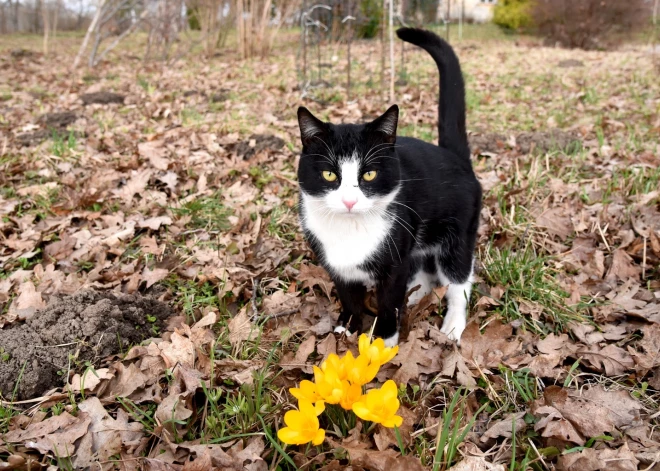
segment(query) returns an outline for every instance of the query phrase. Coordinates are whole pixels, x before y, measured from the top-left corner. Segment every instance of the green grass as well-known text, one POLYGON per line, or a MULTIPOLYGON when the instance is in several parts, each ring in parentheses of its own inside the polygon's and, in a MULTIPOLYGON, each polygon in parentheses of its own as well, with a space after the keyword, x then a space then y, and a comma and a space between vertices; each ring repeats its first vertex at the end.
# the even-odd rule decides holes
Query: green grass
POLYGON ((187 226, 190 229, 203 229, 209 232, 222 232, 227 230, 231 227, 227 217, 231 215, 231 210, 223 206, 221 194, 218 192, 210 196, 205 196, 185 203, 179 207, 171 207, 170 209, 175 216, 179 217, 190 216, 190 221, 187 226))
POLYGON ((221 314, 226 313, 226 309, 223 301, 218 295, 218 287, 210 282, 198 283, 193 280, 184 280, 175 275, 172 275, 162 282, 172 290, 177 300, 177 307, 181 309, 188 320, 196 321, 201 319, 204 309, 210 309, 220 311, 221 314))
POLYGON ((438 424, 437 438, 435 447, 436 449, 433 462, 433 471, 443 471, 448 469, 459 459, 458 448, 472 428, 481 411, 485 409, 486 405, 482 405, 472 416, 465 425, 461 425, 466 414, 467 402, 467 394, 462 394, 461 388, 457 391, 452 393, 452 399, 448 407, 443 410, 442 417, 438 424))
POLYGON ((604 195, 611 196, 617 194, 623 194, 629 196, 647 194, 660 188, 660 168, 653 168, 638 166, 631 166, 627 167, 619 167, 613 171, 611 177, 607 179, 604 195))
POLYGON ((268 224, 267 228, 268 234, 272 237, 289 241, 294 241, 299 230, 297 216, 294 211, 284 206, 276 206, 271 212, 268 217, 268 224))
POLYGON ((423 124, 411 125, 409 124, 400 126, 397 132, 399 136, 413 137, 421 139, 427 142, 434 142, 435 138, 434 136, 437 131, 435 127, 431 125, 423 124))
POLYGON ((535 253, 530 246, 520 250, 507 248, 497 249, 490 243, 482 254, 485 278, 490 285, 503 287, 504 291, 496 311, 508 322, 519 321, 524 328, 543 335, 553 332, 562 332, 570 321, 584 322, 588 320, 588 316, 565 304, 569 296, 559 285, 549 264, 552 258, 535 253), (536 316, 521 311, 521 305, 524 301, 541 311, 536 316))
POLYGON ((480 24, 476 23, 469 24, 465 22, 462 26, 462 39, 459 33, 459 27, 457 23, 453 21, 449 26, 449 35, 447 39, 447 28, 443 25, 425 25, 425 28, 430 29, 443 38, 448 40, 452 43, 460 43, 461 39, 465 41, 483 41, 512 40, 520 36, 505 33, 503 29, 491 23, 480 24))
POLYGON ((181 110, 180 115, 183 126, 197 126, 201 125, 204 121, 204 115, 200 113, 200 112, 193 108, 185 108, 181 110))

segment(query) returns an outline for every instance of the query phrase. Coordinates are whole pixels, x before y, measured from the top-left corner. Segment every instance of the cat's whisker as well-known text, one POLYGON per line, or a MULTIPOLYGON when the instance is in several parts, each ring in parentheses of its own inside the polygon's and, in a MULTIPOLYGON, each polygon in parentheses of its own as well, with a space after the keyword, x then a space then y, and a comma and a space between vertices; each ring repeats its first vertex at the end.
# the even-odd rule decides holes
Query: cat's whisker
POLYGON ((326 148, 327 149, 330 156, 336 163, 337 159, 333 151, 330 147, 324 140, 317 136, 314 136, 314 138, 318 139, 326 148))
POLYGON ((397 204, 406 208, 411 211, 423 222, 423 219, 414 209, 407 205, 403 203, 395 201, 392 201, 393 204, 397 204))
POLYGON ((395 144, 387 143, 382 143, 371 147, 367 152, 367 153, 363 159, 367 162, 369 161, 370 157, 373 157, 371 152, 376 153, 386 148, 386 146, 391 146, 392 149, 400 147, 395 144))
POLYGON ((413 227, 408 228, 404 223, 410 225, 409 223, 398 216, 391 213, 387 211, 385 211, 385 215, 386 214, 390 217, 392 221, 397 223, 404 229, 408 232, 416 244, 420 244, 416 237, 412 232, 411 230, 413 227))

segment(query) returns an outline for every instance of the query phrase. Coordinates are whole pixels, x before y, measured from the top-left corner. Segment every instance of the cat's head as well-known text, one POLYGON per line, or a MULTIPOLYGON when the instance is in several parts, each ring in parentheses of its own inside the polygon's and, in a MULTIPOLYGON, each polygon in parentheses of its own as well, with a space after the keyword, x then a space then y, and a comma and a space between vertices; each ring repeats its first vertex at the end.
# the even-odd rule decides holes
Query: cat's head
POLYGON ((395 148, 398 117, 398 107, 394 104, 381 116, 369 123, 360 125, 353 124, 335 125, 323 122, 312 115, 310 111, 303 107, 298 108, 298 117, 303 147, 298 170, 298 180, 304 200, 314 202, 317 210, 326 212, 327 216, 341 214, 345 215, 372 214, 379 210, 384 210, 394 198, 399 187, 400 173, 399 161, 396 155, 395 148))

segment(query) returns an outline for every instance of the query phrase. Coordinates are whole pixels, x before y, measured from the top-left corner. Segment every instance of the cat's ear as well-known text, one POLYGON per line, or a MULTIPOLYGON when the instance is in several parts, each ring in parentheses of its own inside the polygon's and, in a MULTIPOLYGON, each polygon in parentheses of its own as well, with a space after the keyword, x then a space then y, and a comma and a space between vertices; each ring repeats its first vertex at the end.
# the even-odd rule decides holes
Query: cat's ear
POLYGON ((321 136, 326 133, 327 125, 316 117, 305 107, 299 107, 297 112, 299 125, 301 134, 301 140, 304 147, 310 144, 315 136, 321 136))
POLYGON ((396 134, 398 121, 399 109, 397 105, 392 105, 385 113, 369 124, 369 130, 379 132, 384 134, 386 142, 391 143, 395 143, 396 139, 396 134))

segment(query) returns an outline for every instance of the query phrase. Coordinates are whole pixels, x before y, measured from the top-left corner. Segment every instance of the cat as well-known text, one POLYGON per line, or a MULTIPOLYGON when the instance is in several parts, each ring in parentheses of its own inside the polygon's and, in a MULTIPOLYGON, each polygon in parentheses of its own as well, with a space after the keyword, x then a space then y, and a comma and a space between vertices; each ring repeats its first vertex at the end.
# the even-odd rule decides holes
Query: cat
POLYGON ((400 321, 405 312, 406 295, 411 288, 421 287, 409 296, 408 305, 415 303, 439 284, 448 287, 446 294, 448 306, 441 330, 458 343, 466 325, 467 307, 473 281, 474 253, 481 206, 482 190, 472 168, 466 129, 464 82, 458 58, 450 45, 432 32, 413 28, 400 28, 397 32, 398 37, 427 51, 435 61, 440 72, 439 127, 439 146, 409 137, 396 137, 399 109, 395 104, 378 118, 366 124, 333 124, 320 121, 304 106, 297 109, 302 148, 298 171, 300 219, 304 234, 313 251, 334 282, 342 308, 336 332, 361 330, 366 289, 376 288, 377 312, 374 334, 391 346, 398 344, 400 321))

